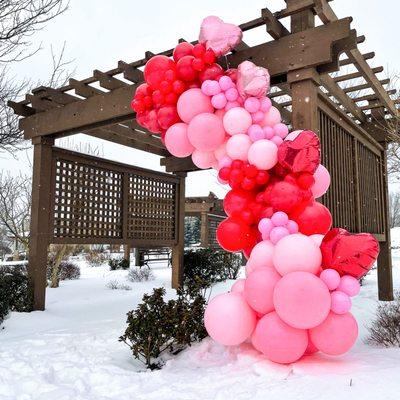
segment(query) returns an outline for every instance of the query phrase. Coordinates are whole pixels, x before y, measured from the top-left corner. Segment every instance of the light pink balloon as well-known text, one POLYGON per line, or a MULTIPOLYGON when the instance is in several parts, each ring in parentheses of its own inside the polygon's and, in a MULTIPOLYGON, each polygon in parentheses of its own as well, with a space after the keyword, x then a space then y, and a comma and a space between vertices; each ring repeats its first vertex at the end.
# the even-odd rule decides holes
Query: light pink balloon
POLYGON ((285 140, 289 140, 292 141, 304 130, 296 130, 291 132, 286 136, 285 140))
POLYGON ((281 123, 275 124, 273 128, 276 135, 283 139, 287 136, 289 132, 288 133, 288 128, 285 124, 281 123))
POLYGON ((322 280, 316 276, 308 272, 293 272, 284 276, 275 286, 273 297, 273 302, 277 313, 282 320, 291 326, 300 329, 310 329, 322 323, 329 313, 331 304, 331 298, 329 290, 322 280))
POLYGON ((319 248, 321 244, 324 237, 324 235, 320 234, 314 234, 309 236, 315 243, 319 248))
POLYGON ((198 150, 194 150, 192 154, 192 160, 193 162, 198 168, 203 169, 207 169, 213 167, 217 161, 215 157, 213 152, 205 152, 198 150))
POLYGON ((286 226, 289 220, 288 215, 284 212, 280 211, 276 211, 271 217, 271 221, 274 225, 275 226, 286 226))
POLYGON ((225 114, 225 110, 217 110, 213 113, 216 115, 220 118, 223 119, 223 117, 225 114))
POLYGON ((273 262, 274 246, 269 240, 265 240, 256 244, 253 248, 250 255, 249 261, 255 269, 260 268, 273 268, 274 266, 273 262))
POLYGON ((322 324, 310 330, 310 337, 315 346, 321 351, 330 355, 340 355, 346 353, 354 344, 358 335, 358 326, 356 321, 352 314, 350 313, 340 315, 330 312, 328 316, 322 324))
POLYGON ((244 287, 244 297, 252 309, 259 313, 264 314, 268 313, 274 310, 273 298, 274 288, 277 283, 282 277, 272 268, 263 268, 261 269, 257 269, 250 273, 245 282, 244 287))
POLYGON ((218 161, 222 159, 222 158, 226 156, 226 142, 224 141, 214 152, 215 157, 218 161))
POLYGON ((314 184, 311 188, 312 193, 315 198, 318 198, 324 195, 327 191, 330 185, 330 175, 327 169, 321 164, 317 167, 317 168, 314 174, 315 183, 314 184))
POLYGON ((339 285, 340 281, 340 276, 338 272, 336 270, 332 269, 326 269, 322 271, 320 275, 320 279, 324 282, 330 291, 332 291, 336 289, 339 285))
POLYGON ((249 163, 255 165, 258 169, 263 170, 268 170, 272 168, 276 165, 278 158, 277 159, 278 147, 271 141, 266 139, 262 139, 252 143, 248 151, 248 157, 249 163))
POLYGON ((231 292, 243 293, 242 292, 244 291, 245 279, 237 279, 234 284, 233 284, 231 288, 231 292))
POLYGON ((177 157, 186 157, 192 154, 195 148, 191 144, 188 139, 187 131, 188 125, 184 123, 176 123, 169 128, 166 132, 165 137, 165 144, 168 151, 173 155, 177 157))
POLYGON ((252 123, 252 118, 249 112, 242 107, 237 107, 233 108, 230 108, 225 114, 223 118, 223 124, 225 129, 228 134, 232 135, 241 134, 245 134, 252 123))
POLYGON ((217 110, 221 110, 224 109, 227 103, 227 99, 224 93, 220 93, 218 94, 213 96, 211 100, 211 102, 214 108, 216 108, 217 110))
POLYGON ((230 157, 226 156, 225 156, 218 160, 218 165, 219 169, 223 168, 224 167, 230 167, 232 163, 232 159, 230 157))
POLYGON ((271 106, 267 112, 266 112, 263 120, 261 123, 262 126, 268 126, 273 127, 277 124, 281 122, 281 116, 279 111, 276 107, 272 106, 271 106))
POLYGON ((214 340, 221 344, 229 346, 238 345, 244 342, 253 333, 256 323, 256 317, 255 313, 246 302, 240 293, 224 293, 216 296, 210 301, 206 309, 204 317, 205 326, 208 333, 214 340))
POLYGON ((252 142, 248 135, 244 134, 236 134, 228 139, 226 146, 226 150, 227 154, 230 158, 234 160, 238 160, 247 161, 248 157, 248 153, 252 142))
POLYGON ((204 151, 215 151, 225 140, 225 133, 221 119, 216 115, 209 113, 203 113, 195 116, 188 125, 188 138, 190 142, 197 150, 204 151))
POLYGON ((214 110, 213 106, 212 106, 210 97, 206 95, 198 88, 191 88, 182 93, 179 97, 177 104, 177 109, 179 117, 185 122, 188 123, 197 115, 204 113, 212 113, 214 110))
POLYGON ((255 269, 255 268, 250 261, 247 261, 245 268, 245 273, 247 278, 255 269))
POLYGON ((272 243, 272 244, 276 245, 282 238, 289 235, 290 234, 289 230, 285 227, 281 226, 275 226, 271 231, 269 235, 269 238, 272 243))
POLYGON ((265 355, 270 360, 277 363, 288 364, 296 361, 301 358, 304 354, 308 345, 308 336, 306 330, 293 328, 280 319, 276 312, 271 312, 260 319, 258 322, 251 339, 254 347, 265 355))
POLYGON ((285 275, 291 272, 300 271, 308 272, 314 274, 318 272, 321 265, 322 257, 321 252, 319 248, 310 237, 307 236, 300 233, 294 233, 283 238, 276 244, 273 257, 274 266, 281 275, 285 275))
POLYGON ((218 94, 221 92, 221 88, 219 82, 214 80, 206 80, 202 83, 201 88, 202 92, 208 96, 213 96, 218 94))
POLYGON ((226 91, 231 88, 235 88, 235 85, 231 78, 228 76, 224 75, 220 77, 218 82, 220 87, 223 91, 226 91))
POLYGON ((360 291, 360 285, 359 281, 355 278, 349 275, 344 275, 346 276, 341 277, 340 282, 337 288, 339 290, 343 292, 352 297, 358 295, 360 291))
POLYGON ((345 314, 350 311, 352 305, 351 298, 345 293, 341 291, 337 290, 336 290, 331 293, 331 311, 337 314, 345 314))

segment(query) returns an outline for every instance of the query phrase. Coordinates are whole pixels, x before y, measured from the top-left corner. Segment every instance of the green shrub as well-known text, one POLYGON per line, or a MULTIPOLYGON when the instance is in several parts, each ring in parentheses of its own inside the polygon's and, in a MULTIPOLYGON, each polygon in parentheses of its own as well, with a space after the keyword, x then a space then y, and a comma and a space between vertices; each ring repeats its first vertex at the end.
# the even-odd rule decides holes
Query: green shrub
POLYGON ((8 268, 0 268, 0 325, 10 311, 14 311, 23 312, 32 310, 32 293, 29 287, 27 274, 22 269, 10 267, 8 268))
POLYGON ((163 365, 162 354, 166 352, 175 354, 188 346, 193 342, 202 340, 207 334, 203 322, 206 300, 197 289, 178 290, 178 295, 176 299, 167 301, 164 299, 165 293, 165 288, 154 288, 152 295, 144 294, 142 301, 135 310, 128 312, 127 317, 128 326, 123 336, 119 339, 130 347, 134 358, 144 363, 149 369, 158 369, 163 365))
POLYGON ((207 249, 190 250, 186 250, 184 256, 184 284, 187 286, 195 286, 200 285, 204 288, 210 287, 216 283, 224 281, 228 279, 236 279, 242 263, 241 256, 237 254, 229 253, 222 250, 207 249))
POLYGON ((129 262, 127 259, 121 258, 119 259, 110 259, 108 262, 111 271, 118 270, 120 269, 125 270, 129 268, 129 262))

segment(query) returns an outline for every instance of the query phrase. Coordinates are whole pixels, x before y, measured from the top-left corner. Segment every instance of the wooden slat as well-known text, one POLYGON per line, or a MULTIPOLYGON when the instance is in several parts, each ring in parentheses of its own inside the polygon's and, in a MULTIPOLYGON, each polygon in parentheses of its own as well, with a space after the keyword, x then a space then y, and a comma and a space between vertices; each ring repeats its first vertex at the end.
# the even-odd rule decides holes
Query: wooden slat
MULTIPOLYGON (((365 95, 355 98, 351 99, 355 102, 359 102, 367 100, 373 100, 377 99, 377 95, 374 93, 373 94, 369 94, 365 95)), ((394 94, 398 91, 395 89, 390 89, 392 90, 387 90, 388 95, 394 94)))
POLYGON ((104 92, 99 89, 95 88, 75 79, 71 78, 70 80, 69 78, 69 83, 71 86, 79 96, 87 98, 91 97, 97 94, 103 94, 104 92))
POLYGON ((129 64, 123 61, 119 61, 118 63, 118 67, 122 70, 123 70, 123 74, 124 78, 133 82, 141 82, 144 80, 142 71, 138 69, 133 67, 129 64))
MULTIPOLYGON (((351 64, 353 64, 353 61, 348 58, 346 59, 342 59, 344 60, 339 61, 339 65, 341 66, 345 66, 351 64)), ((362 55, 365 61, 366 60, 371 59, 375 57, 375 52, 370 52, 362 55)))
POLYGON ((13 109, 15 114, 25 117, 31 116, 31 115, 35 114, 36 110, 31 107, 24 104, 9 100, 7 103, 7 105, 13 109))
MULTIPOLYGON (((363 77, 363 72, 359 71, 357 72, 356 72, 348 74, 336 76, 333 78, 335 82, 340 82, 355 79, 361 77, 363 77)), ((381 72, 384 70, 383 66, 379 66, 379 67, 372 68, 372 72, 376 74, 381 72)))
POLYGON ((269 9, 266 8, 262 9, 262 17, 265 21, 268 34, 270 34, 274 39, 278 39, 290 33, 277 19, 273 13, 269 10, 269 9))
POLYGON ((93 72, 93 76, 99 81, 101 87, 105 88, 109 90, 114 90, 119 88, 124 87, 127 85, 126 83, 109 75, 108 74, 98 70, 94 70, 93 72))
MULTIPOLYGON (((343 89, 344 92, 347 93, 361 90, 368 89, 372 89, 369 83, 364 83, 366 84, 362 84, 346 88, 343 89)), ((384 85, 390 83, 390 79, 386 79, 388 78, 379 81, 381 85, 384 85)))

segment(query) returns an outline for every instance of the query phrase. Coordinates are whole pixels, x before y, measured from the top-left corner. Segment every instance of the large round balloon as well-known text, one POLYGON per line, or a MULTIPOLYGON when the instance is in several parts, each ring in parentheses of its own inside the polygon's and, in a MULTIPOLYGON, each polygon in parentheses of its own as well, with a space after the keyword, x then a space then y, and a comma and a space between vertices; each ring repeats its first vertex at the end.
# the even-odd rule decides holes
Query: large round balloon
POLYGON ((251 145, 248 151, 248 159, 250 164, 255 165, 258 169, 263 170, 268 170, 274 167, 277 162, 277 158, 278 148, 275 143, 271 141, 266 139, 262 139, 255 142, 251 145))
POLYGON ((290 213, 298 205, 302 198, 300 189, 297 185, 291 182, 282 181, 278 181, 267 189, 265 193, 267 201, 269 202, 275 211, 282 211, 286 213, 290 213))
POLYGON ((307 330, 298 329, 290 326, 280 319, 276 312, 271 312, 260 319, 257 324, 251 339, 254 347, 265 355, 269 359, 274 362, 285 364, 295 362, 303 356, 308 346, 308 337, 307 330))
POLYGON ((196 116, 203 113, 213 113, 214 109, 211 103, 210 98, 203 93, 200 88, 193 88, 188 90, 181 94, 178 100, 177 105, 177 109, 179 116, 184 122, 188 123, 196 116))
POLYGON ((186 157, 192 154, 194 148, 188 139, 187 130, 187 124, 183 123, 176 123, 169 128, 166 133, 164 140, 168 151, 173 155, 177 157, 186 157))
POLYGON ((291 219, 297 222, 300 232, 306 235, 320 234, 324 235, 328 232, 332 225, 332 216, 330 212, 323 204, 317 202, 313 202, 305 206, 302 205, 293 211, 290 215, 291 219))
POLYGON ((330 355, 340 355, 346 353, 354 344, 358 335, 358 326, 356 321, 352 314, 350 313, 340 315, 330 312, 325 321, 318 326, 310 330, 310 337, 314 345, 321 351, 330 355))
POLYGON ((226 145, 226 150, 227 154, 230 158, 234 160, 238 160, 247 161, 248 159, 248 155, 249 149, 253 143, 247 134, 236 134, 228 139, 226 145))
POLYGON ((275 286, 282 277, 272 268, 263 268, 261 269, 257 269, 250 273, 247 278, 244 285, 244 297, 252 309, 259 313, 264 314, 268 313, 274 310, 273 295, 275 286))
POLYGON ((267 240, 263 240, 255 245, 250 254, 249 261, 248 263, 255 269, 262 268, 274 268, 273 260, 274 250, 274 246, 271 242, 267 240))
POLYGON ((176 66, 173 60, 163 55, 156 55, 151 58, 146 64, 144 70, 144 77, 146 82, 154 89, 158 89, 160 84, 165 78, 165 73, 170 70, 175 72, 176 66))
POLYGON ((195 149, 192 154, 192 160, 193 162, 198 168, 203 169, 207 169, 213 167, 217 162, 213 152, 206 152, 195 149))
POLYGON ((298 233, 296 234, 292 234, 284 237, 276 244, 273 257, 274 266, 281 275, 285 275, 291 272, 301 271, 316 274, 320 268, 322 259, 321 252, 319 248, 311 238, 302 234, 298 233))
POLYGON ((224 210, 228 216, 235 216, 239 215, 242 211, 246 209, 249 204, 252 200, 253 197, 251 192, 239 189, 231 189, 226 195, 223 201, 224 210))
POLYGON ((314 184, 311 188, 312 193, 315 198, 318 198, 324 195, 327 191, 329 187, 331 179, 328 171, 321 163, 317 168, 314 174, 315 183, 314 184))
POLYGON ((238 345, 245 341, 253 333, 256 323, 256 314, 248 305, 240 293, 232 292, 218 295, 211 300, 208 305, 205 312, 204 317, 205 326, 208 333, 215 341, 224 345, 238 345))
POLYGON ((309 329, 318 325, 324 321, 330 311, 331 303, 331 296, 328 288, 323 281, 316 276, 308 272, 293 272, 284 276, 275 286, 273 297, 273 302, 277 313, 282 320, 293 327, 301 329, 309 329))
POLYGON ((247 224, 243 223, 240 219, 234 217, 230 217, 220 223, 217 229, 216 235, 218 242, 222 248, 228 251, 234 252, 249 248, 254 246, 256 239, 254 231, 247 224))

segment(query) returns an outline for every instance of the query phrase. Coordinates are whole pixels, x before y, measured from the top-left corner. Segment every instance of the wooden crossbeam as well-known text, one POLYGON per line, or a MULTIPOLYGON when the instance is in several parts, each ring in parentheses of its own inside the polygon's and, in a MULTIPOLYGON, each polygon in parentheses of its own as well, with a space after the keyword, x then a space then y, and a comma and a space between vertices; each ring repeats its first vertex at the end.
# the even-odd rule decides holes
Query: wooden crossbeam
POLYGON ((91 97, 97 94, 103 94, 104 92, 99 89, 98 89, 75 79, 71 78, 70 80, 69 78, 69 84, 75 91, 79 96, 87 98, 91 97))
POLYGON ((38 95, 27 94, 26 93, 25 98, 32 106, 35 110, 40 112, 50 110, 54 108, 59 106, 58 104, 53 102, 50 100, 43 98, 38 95))
MULTIPOLYGON (((348 58, 346 59, 340 60, 339 63, 340 66, 345 66, 353 63, 353 61, 348 58)), ((375 57, 375 52, 370 52, 362 55, 365 61, 366 60, 371 59, 375 57)))
MULTIPOLYGON (((363 83, 365 84, 361 84, 343 89, 344 92, 347 93, 361 90, 368 89, 372 89, 369 83, 363 83)), ((383 85, 390 83, 390 79, 386 78, 387 79, 379 80, 379 82, 382 86, 383 85)))
POLYGON ((99 81, 100 86, 106 89, 110 90, 114 90, 119 88, 124 87, 128 84, 108 74, 98 70, 94 70, 93 72, 93 76, 99 81))
POLYGON ((36 111, 33 108, 19 102, 17 102, 9 100, 7 103, 7 105, 13 109, 15 114, 25 117, 35 114, 36 111))
MULTIPOLYGON (((361 77, 363 77, 363 72, 360 71, 352 73, 338 76, 337 76, 333 78, 335 82, 341 82, 354 79, 361 77)), ((372 72, 376 74, 384 71, 383 65, 378 67, 372 68, 372 72)))
MULTIPOLYGON (((377 99, 377 96, 374 92, 373 94, 369 94, 365 95, 355 98, 351 99, 355 102, 359 102, 368 100, 373 100, 377 99)), ((387 90, 388 95, 394 94, 398 91, 395 89, 390 89, 392 90, 387 90)))
POLYGON ((142 71, 138 69, 123 61, 119 61, 118 64, 118 68, 120 68, 123 72, 123 74, 124 78, 133 82, 141 82, 144 80, 143 73, 142 71))
POLYGON ((289 34, 290 32, 279 22, 275 16, 268 8, 264 8, 263 10, 262 8, 262 17, 265 22, 267 31, 274 39, 278 39, 289 34))

